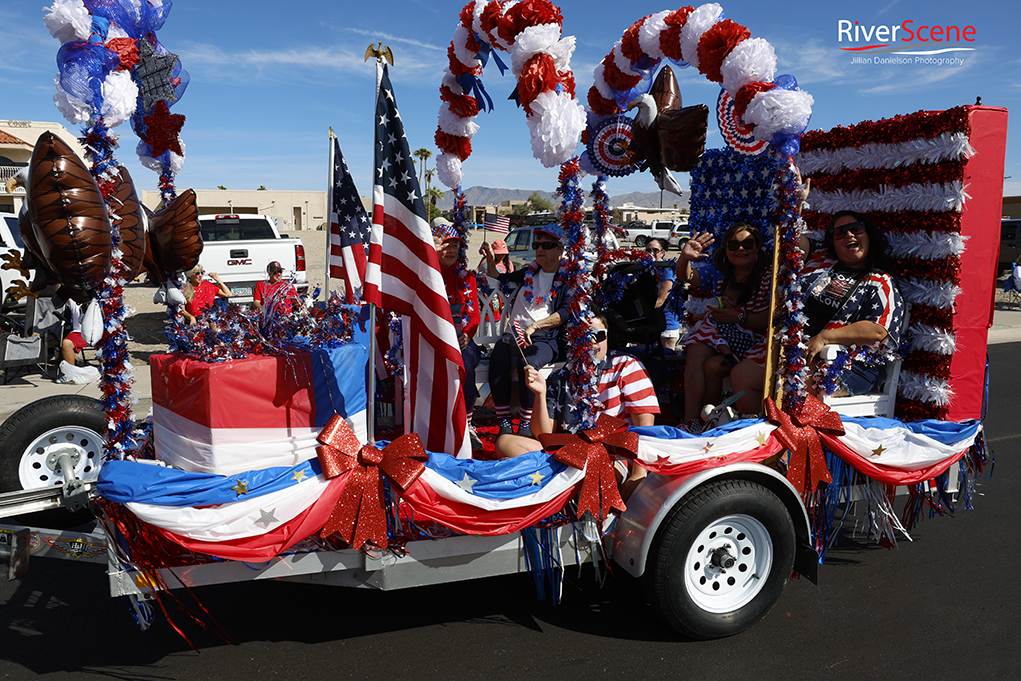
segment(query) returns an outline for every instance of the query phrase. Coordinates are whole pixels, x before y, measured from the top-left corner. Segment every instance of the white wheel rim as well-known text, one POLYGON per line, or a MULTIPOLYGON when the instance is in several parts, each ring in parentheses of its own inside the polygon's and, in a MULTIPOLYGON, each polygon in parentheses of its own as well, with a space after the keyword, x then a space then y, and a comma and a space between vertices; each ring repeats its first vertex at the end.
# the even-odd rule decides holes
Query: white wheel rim
POLYGON ((19 477, 23 489, 36 489, 63 484, 64 480, 62 475, 52 470, 47 464, 47 460, 50 455, 62 450, 77 453, 78 461, 75 467, 75 476, 83 480, 96 479, 102 462, 103 450, 103 437, 89 428, 77 426, 64 426, 44 433, 34 440, 22 454, 19 466, 19 477))
POLYGON ((702 530, 691 546, 685 559, 684 570, 685 589, 696 605, 705 611, 718 614, 734 611, 749 603, 761 590, 768 576, 773 560, 773 545, 769 533, 761 522, 749 515, 730 515, 714 521, 702 530), (728 556, 734 560, 732 567, 723 567, 720 563, 727 563, 728 556))

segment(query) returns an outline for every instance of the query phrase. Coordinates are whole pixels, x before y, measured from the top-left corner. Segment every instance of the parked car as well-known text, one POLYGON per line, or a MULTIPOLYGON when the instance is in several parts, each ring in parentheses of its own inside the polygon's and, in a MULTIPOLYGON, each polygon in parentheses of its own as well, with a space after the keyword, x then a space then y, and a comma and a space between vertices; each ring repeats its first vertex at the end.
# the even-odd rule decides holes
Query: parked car
MULTIPOLYGON (((521 227, 510 231, 506 238, 509 253, 508 257, 516 269, 529 265, 534 261, 534 252, 532 248, 534 230, 540 229, 542 225, 521 227)), ((619 248, 620 234, 622 230, 614 228, 612 232, 608 232, 608 247, 612 250, 619 248)))
POLYGON ((687 221, 658 220, 649 225, 642 223, 628 223, 627 231, 636 246, 642 248, 651 239, 657 239, 663 242, 664 248, 669 251, 671 247, 679 247, 689 236, 687 221))
POLYGON ((199 216, 200 231, 204 244, 201 258, 203 266, 207 271, 217 272, 233 293, 232 301, 244 304, 251 303, 255 284, 266 279, 266 267, 270 261, 279 261, 284 270, 285 276, 292 277, 300 295, 305 295, 308 289, 304 247, 300 239, 281 237, 271 217, 256 214, 199 216))
POLYGON ((1021 259, 1021 219, 1003 219, 1001 222, 1001 236, 1000 249, 998 261, 998 273, 1011 269, 1013 264, 1017 262, 1021 259))

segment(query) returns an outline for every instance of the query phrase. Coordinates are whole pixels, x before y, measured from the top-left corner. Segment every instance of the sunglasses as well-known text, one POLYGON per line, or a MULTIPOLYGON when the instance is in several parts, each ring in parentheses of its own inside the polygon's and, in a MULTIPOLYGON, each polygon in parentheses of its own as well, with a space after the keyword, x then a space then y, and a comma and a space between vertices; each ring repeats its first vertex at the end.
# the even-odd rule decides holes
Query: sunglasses
POLYGON ((864 224, 858 220, 854 222, 834 227, 833 232, 833 237, 836 239, 840 239, 845 238, 848 232, 857 237, 860 236, 866 232, 866 228, 864 224))
POLYGON ((647 253, 656 253, 661 252, 664 250, 660 248, 647 248, 645 249, 647 253))
POLYGON ((755 238, 747 238, 741 241, 731 240, 727 242, 727 247, 728 251, 734 252, 740 249, 751 251, 756 248, 755 238))
POLYGON ((531 246, 533 250, 552 250, 559 247, 561 245, 555 241, 534 241, 531 246))
POLYGON ((606 329, 598 329, 592 331, 593 335, 593 343, 600 343, 606 341, 608 336, 608 333, 606 329))

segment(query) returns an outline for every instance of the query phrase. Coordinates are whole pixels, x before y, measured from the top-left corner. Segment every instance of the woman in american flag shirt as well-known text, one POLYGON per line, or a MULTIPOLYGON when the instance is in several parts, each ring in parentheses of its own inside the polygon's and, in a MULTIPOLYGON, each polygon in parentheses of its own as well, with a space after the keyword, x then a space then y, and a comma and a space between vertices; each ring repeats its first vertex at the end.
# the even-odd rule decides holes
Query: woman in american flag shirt
POLYGON ((839 394, 859 395, 876 389, 886 378, 886 361, 897 351, 905 307, 895 281, 883 268, 887 249, 885 236, 867 216, 853 211, 840 211, 835 214, 827 229, 822 244, 802 241, 802 248, 809 254, 802 275, 805 304, 807 345, 806 360, 810 364, 826 344, 863 347, 872 355, 866 360, 859 355, 837 380, 839 394))

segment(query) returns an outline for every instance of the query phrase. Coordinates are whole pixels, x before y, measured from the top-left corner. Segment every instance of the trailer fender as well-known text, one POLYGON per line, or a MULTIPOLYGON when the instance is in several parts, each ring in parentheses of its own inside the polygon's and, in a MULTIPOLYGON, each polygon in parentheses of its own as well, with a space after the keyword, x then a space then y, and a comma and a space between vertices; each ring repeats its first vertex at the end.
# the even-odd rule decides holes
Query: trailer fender
POLYGON ((813 547, 809 517, 800 496, 786 478, 771 468, 756 463, 737 463, 696 473, 689 476, 665 476, 650 474, 627 501, 627 509, 621 516, 612 540, 612 558, 627 572, 637 578, 645 574, 650 548, 663 522, 686 497, 700 487, 712 481, 734 479, 746 480, 760 484, 775 494, 787 509, 794 524, 797 546, 794 566, 798 572, 816 584, 818 579, 818 555, 813 547))

